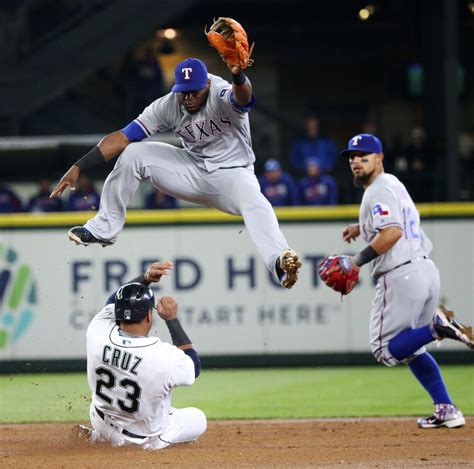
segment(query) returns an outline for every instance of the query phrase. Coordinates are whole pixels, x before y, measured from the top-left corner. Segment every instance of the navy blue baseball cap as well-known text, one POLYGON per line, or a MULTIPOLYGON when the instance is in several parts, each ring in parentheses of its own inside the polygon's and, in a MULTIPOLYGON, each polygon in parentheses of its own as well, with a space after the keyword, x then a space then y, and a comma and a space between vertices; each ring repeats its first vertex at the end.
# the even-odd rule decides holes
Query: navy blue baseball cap
POLYGON ((206 65, 203 61, 195 58, 189 58, 177 64, 175 71, 175 84, 172 88, 172 92, 185 92, 199 90, 203 89, 208 84, 208 73, 206 65))
POLYGON ((281 167, 279 162, 275 159, 270 159, 265 162, 264 167, 265 171, 272 171, 279 170, 281 167))
POLYGON ((369 153, 369 154, 374 153, 378 154, 383 153, 383 149, 381 141, 373 135, 369 134, 358 134, 351 138, 348 143, 348 148, 340 152, 340 156, 348 156, 351 152, 358 151, 369 153))

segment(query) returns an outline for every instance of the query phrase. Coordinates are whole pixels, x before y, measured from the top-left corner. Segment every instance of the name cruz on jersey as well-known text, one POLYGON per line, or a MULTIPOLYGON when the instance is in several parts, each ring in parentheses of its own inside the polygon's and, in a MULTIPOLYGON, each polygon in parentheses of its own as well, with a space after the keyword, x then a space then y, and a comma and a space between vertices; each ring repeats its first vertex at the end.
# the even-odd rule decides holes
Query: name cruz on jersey
POLYGON ((143 360, 143 358, 123 350, 117 348, 113 348, 109 345, 105 345, 103 349, 102 357, 102 361, 110 366, 121 369, 121 370, 130 372, 132 374, 137 375, 137 369, 140 364, 143 360))

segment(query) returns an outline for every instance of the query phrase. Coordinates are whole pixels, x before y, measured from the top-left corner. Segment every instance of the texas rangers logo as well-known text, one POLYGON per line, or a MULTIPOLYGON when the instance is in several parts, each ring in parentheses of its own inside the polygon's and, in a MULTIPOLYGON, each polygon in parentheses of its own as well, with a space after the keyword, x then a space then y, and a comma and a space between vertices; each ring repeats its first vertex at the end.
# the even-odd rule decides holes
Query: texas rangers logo
POLYGON ((390 211, 389 207, 381 203, 377 203, 373 206, 372 211, 374 216, 378 216, 380 217, 385 216, 390 217, 390 211))
POLYGON ((188 68, 182 68, 182 73, 184 73, 184 79, 187 80, 191 79, 190 73, 192 72, 192 68, 190 67, 186 67, 188 68))
POLYGON ((360 140, 362 140, 362 136, 356 136, 354 137, 353 137, 351 142, 352 144, 352 146, 357 146, 360 140))

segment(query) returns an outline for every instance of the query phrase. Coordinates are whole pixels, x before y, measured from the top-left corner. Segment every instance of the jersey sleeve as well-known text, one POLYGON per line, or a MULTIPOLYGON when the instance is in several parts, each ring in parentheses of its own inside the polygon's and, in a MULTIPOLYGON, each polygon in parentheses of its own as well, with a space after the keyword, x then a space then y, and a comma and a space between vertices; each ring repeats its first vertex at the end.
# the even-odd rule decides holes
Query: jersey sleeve
POLYGON ((399 200, 389 188, 384 188, 373 193, 370 199, 370 210, 373 229, 378 231, 393 226, 403 228, 399 200))
POLYGON ((180 349, 169 344, 171 358, 170 361, 170 383, 171 387, 186 386, 192 385, 195 381, 195 368, 193 360, 180 349))
POLYGON ((212 86, 213 92, 218 95, 218 103, 219 101, 223 107, 229 108, 236 112, 240 114, 244 114, 249 112, 255 104, 256 100, 255 96, 253 93, 250 102, 243 106, 239 105, 235 100, 235 97, 232 85, 226 81, 222 79, 218 79, 215 77, 212 82, 212 86))
POLYGON ((159 132, 166 132, 172 129, 168 123, 171 110, 170 101, 173 97, 168 94, 156 100, 143 110, 143 112, 131 123, 126 127, 122 131, 130 138, 126 132, 130 133, 132 139, 138 137, 138 140, 130 140, 133 141, 137 141, 150 136, 159 132))

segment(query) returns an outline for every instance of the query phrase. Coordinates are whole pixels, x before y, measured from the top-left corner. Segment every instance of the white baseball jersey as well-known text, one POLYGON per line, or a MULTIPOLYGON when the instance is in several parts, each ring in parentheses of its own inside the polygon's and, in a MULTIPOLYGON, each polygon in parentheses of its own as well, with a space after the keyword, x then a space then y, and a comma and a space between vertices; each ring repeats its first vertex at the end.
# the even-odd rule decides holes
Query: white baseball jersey
POLYGON ((161 341, 156 337, 138 337, 123 333, 115 323, 114 305, 110 304, 103 308, 92 320, 87 331, 87 372, 89 386, 92 392, 92 404, 117 426, 135 434, 144 436, 161 435, 169 428, 171 392, 174 387, 192 385, 195 380, 195 371, 192 359, 180 349, 170 344, 161 341))
POLYGON ((185 151, 199 162, 201 167, 206 169, 210 172, 216 169, 240 166, 247 166, 254 163, 255 155, 252 149, 248 112, 242 109, 250 110, 254 100, 248 106, 242 107, 234 103, 234 95, 232 87, 228 82, 216 75, 208 74, 211 84, 207 101, 197 113, 189 114, 179 102, 176 93, 172 92, 158 99, 146 108, 135 121, 148 136, 160 132, 174 132, 181 140, 185 151))
POLYGON ((393 226, 399 226, 403 232, 403 236, 390 250, 376 258, 372 263, 372 275, 377 276, 390 270, 408 261, 428 255, 432 248, 431 242, 424 233, 420 226, 420 217, 415 205, 403 184, 394 175, 382 173, 365 190, 361 204, 359 216, 359 224, 361 232, 366 242, 370 243, 380 230, 393 226))

